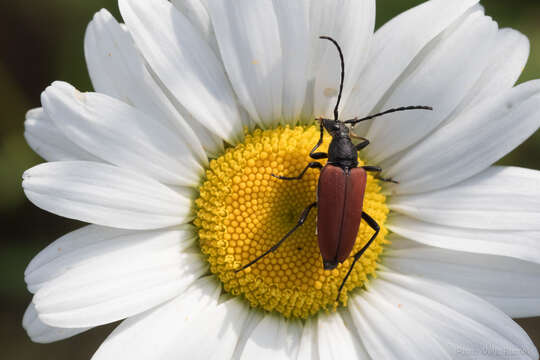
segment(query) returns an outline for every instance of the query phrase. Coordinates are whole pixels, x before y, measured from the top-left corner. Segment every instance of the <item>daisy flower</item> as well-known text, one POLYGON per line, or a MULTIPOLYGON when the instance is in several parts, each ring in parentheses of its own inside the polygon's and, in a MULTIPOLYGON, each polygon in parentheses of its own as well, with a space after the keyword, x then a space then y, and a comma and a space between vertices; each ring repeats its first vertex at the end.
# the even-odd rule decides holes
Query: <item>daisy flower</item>
MULTIPOLYGON (((272 1, 268 0, 119 0, 124 26, 102 9, 87 27, 84 53, 96 93, 82 93, 67 83, 55 82, 42 93, 41 108, 28 111, 25 136, 30 146, 48 162, 25 171, 23 186, 28 199, 42 209, 91 224, 58 239, 31 260, 24 277, 34 296, 22 322, 32 340, 45 343, 63 339, 100 325, 123 320, 99 348, 92 359, 486 359, 538 359, 538 352, 527 335, 510 317, 540 316, 540 186, 540 172, 521 168, 490 166, 529 137, 540 126, 540 82, 532 81, 513 87, 528 58, 528 40, 514 29, 500 29, 475 0, 431 0, 404 13, 374 32, 375 0, 272 1), (340 61, 331 42, 318 40, 319 35, 333 36, 344 50, 346 73, 340 115, 342 119, 366 116, 389 108, 411 105, 431 105, 435 110, 399 112, 356 126, 352 131, 372 142, 358 157, 361 164, 377 165, 400 184, 388 184, 368 176, 364 208, 381 226, 380 234, 358 262, 337 301, 338 288, 353 259, 332 270, 323 270, 313 215, 279 249, 244 271, 235 271, 272 246, 293 227, 304 208, 315 200, 318 172, 310 169, 300 181, 283 182, 269 175, 295 176, 303 169, 319 134, 314 118, 332 116, 340 82, 340 61)), ((354 249, 366 243, 374 231, 362 222, 354 249)), ((322 151, 330 141, 326 133, 322 151)))

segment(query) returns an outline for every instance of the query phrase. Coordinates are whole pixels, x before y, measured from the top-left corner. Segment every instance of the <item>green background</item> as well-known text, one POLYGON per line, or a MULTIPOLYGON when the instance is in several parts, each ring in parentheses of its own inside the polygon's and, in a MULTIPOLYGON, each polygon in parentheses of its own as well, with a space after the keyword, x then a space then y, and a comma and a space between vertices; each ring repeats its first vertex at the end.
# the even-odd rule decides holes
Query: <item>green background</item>
MULTIPOLYGON (((28 109, 40 106, 40 92, 54 80, 65 80, 82 90, 92 90, 83 57, 83 38, 86 25, 96 11, 103 7, 107 8, 120 19, 115 0, 75 1, 71 0, 23 1, 1 1, 0 6, 0 106, 2 114, 0 134, 0 219, 2 226, 2 240, 0 244, 0 357, 4 359, 89 359, 91 355, 114 326, 105 326, 67 340, 47 345, 34 344, 27 337, 21 326, 22 315, 31 297, 24 287, 23 274, 26 265, 37 252, 59 236, 80 226, 78 222, 58 217, 36 208, 26 200, 20 186, 22 171, 42 162, 26 144, 22 135, 24 116, 28 109)), ((503 27, 512 27, 527 35, 531 41, 531 56, 520 82, 540 77, 540 2, 536 0, 484 0, 483 4, 487 13, 503 27)), ((540 169, 540 132, 539 132, 504 159, 500 163, 540 169)), ((397 14, 422 2, 417 0, 378 0, 377 21, 378 26, 397 14)), ((540 318, 518 320, 536 343, 540 345, 540 318)))

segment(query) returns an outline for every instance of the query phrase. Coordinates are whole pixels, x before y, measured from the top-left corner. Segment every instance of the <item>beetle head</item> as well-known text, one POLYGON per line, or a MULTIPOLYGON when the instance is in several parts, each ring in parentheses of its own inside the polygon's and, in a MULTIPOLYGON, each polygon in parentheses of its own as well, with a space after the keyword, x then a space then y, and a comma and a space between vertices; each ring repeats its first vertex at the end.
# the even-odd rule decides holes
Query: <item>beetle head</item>
POLYGON ((348 137, 350 136, 349 131, 349 127, 345 124, 341 122, 328 119, 320 119, 325 129, 329 132, 332 137, 348 137))

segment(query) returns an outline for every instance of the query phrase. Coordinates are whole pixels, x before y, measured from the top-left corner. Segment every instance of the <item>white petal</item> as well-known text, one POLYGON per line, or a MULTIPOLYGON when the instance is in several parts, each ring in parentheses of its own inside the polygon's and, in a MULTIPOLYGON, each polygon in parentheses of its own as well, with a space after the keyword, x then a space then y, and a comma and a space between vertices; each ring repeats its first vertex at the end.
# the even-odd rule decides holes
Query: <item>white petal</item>
MULTIPOLYGON (((34 293, 48 281, 62 274, 69 269, 61 264, 67 259, 69 264, 72 255, 80 253, 81 249, 94 246, 102 241, 107 241, 134 233, 130 230, 110 228, 94 225, 88 225, 67 234, 59 238, 37 254, 30 262, 25 271, 25 281, 30 292, 34 293), (53 265, 61 263, 56 267, 53 265)), ((84 257, 85 253, 83 250, 82 254, 84 257)))
POLYGON ((172 190, 152 179, 128 170, 105 164, 82 162, 58 162, 41 164, 26 171, 23 175, 23 187, 27 198, 37 206, 58 215, 100 225, 131 229, 150 229, 171 226, 183 223, 192 218, 191 209, 191 200, 172 190))
POLYGON ((537 280, 540 276, 540 265, 504 256, 477 254, 449 250, 418 244, 415 248, 399 249, 394 250, 394 245, 402 240, 393 238, 391 249, 385 251, 384 265, 405 274, 414 275, 444 282, 460 287, 483 298, 496 306, 513 318, 540 316, 540 284, 537 280))
MULTIPOLYGON (((425 335, 417 341, 427 342, 428 336, 433 350, 438 342, 451 358, 470 359, 508 359, 510 353, 514 359, 538 359, 538 352, 525 332, 506 315, 483 300, 461 289, 410 276, 406 276, 386 271, 379 271, 379 278, 373 281, 368 288, 370 303, 374 306, 380 306, 379 311, 386 311, 393 308, 398 311, 391 311, 392 321, 401 327, 408 323, 409 334, 416 333, 425 335)), ((386 337, 386 342, 395 342, 394 333, 384 332, 380 335, 386 337)), ((361 302, 353 300, 357 307, 363 306, 361 302)), ((356 324, 363 320, 355 316, 356 324)), ((368 347, 369 352, 374 348, 368 347)))
POLYGON ((393 250, 399 250, 412 248, 416 248, 420 246, 427 247, 427 245, 424 245, 417 242, 391 233, 387 236, 391 244, 388 246, 393 250))
POLYGON ((342 118, 349 118, 365 115, 372 110, 387 91, 420 51, 428 43, 469 9, 479 1, 477 0, 460 0, 456 1, 438 0, 432 0, 424 3, 399 15, 379 29, 375 34, 366 67, 355 83, 351 94, 342 113, 342 118))
POLYGON ((252 1, 248 0, 236 0, 232 2, 225 0, 216 0, 208 3, 210 16, 214 27, 220 51, 227 73, 240 102, 256 122, 263 127, 277 125, 282 113, 283 61, 278 24, 271 0, 252 1))
MULTIPOLYGON (((502 29, 497 33, 495 46, 492 50, 491 57, 487 67, 483 71, 476 83, 468 92, 459 106, 454 110, 452 115, 444 121, 449 122, 456 116, 460 114, 467 109, 477 105, 484 100, 495 96, 512 88, 522 72, 526 63, 529 53, 529 41, 523 34, 511 29, 502 29)), ((380 164, 385 168, 395 164, 403 157, 404 153, 399 153, 380 164)))
POLYGON ((68 83, 54 82, 42 95, 42 102, 45 110, 59 128, 72 140, 91 153, 113 164, 139 171, 162 182, 174 185, 192 186, 198 184, 203 171, 201 164, 197 161, 186 140, 174 135, 170 129, 154 121, 145 114, 133 107, 106 95, 95 93, 81 93, 68 83))
POLYGON ((394 196, 390 198, 389 206, 392 210, 427 222, 450 226, 481 229, 522 231, 529 230, 540 230, 540 189, 538 185, 540 181, 540 171, 514 167, 496 167, 490 168, 468 180, 451 187, 433 192, 411 195, 394 196))
POLYGON ((318 351, 320 359, 338 360, 343 359, 370 359, 360 340, 362 335, 355 337, 350 321, 346 324, 339 313, 320 313, 317 320, 318 324, 317 331, 318 339, 318 351))
POLYGON ((432 335, 429 330, 414 324, 402 314, 398 307, 385 301, 380 301, 372 290, 351 299, 348 310, 360 336, 372 359, 451 359, 451 357, 432 335))
POLYGON ((523 71, 529 55, 530 47, 529 41, 526 36, 512 29, 502 29, 497 33, 496 42, 489 64, 484 70, 480 78, 475 85, 469 92, 460 107, 454 111, 459 113, 468 107, 476 105, 483 100, 496 95, 511 88, 515 83, 523 71))
MULTIPOLYGON (((214 134, 192 116, 190 112, 181 104, 175 96, 159 78, 157 74, 145 64, 146 68, 151 75, 153 79, 159 86, 161 90, 167 97, 174 107, 184 120, 193 130, 210 158, 220 156, 223 152, 224 148, 223 137, 214 134)), ((218 55, 217 44, 206 8, 202 1, 196 0, 178 0, 172 2, 189 20, 193 26, 199 30, 201 34, 205 37, 208 43, 213 48, 214 52, 218 55)), ((193 137, 190 132, 180 131, 187 140, 193 137)))
POLYGON ((300 338, 302 333, 302 329, 301 322, 297 320, 288 320, 279 314, 266 314, 251 333, 242 352, 240 359, 244 360, 257 359, 263 360, 286 359, 296 359, 299 347, 300 338))
POLYGON ((207 8, 206 0, 171 0, 172 4, 189 19, 192 24, 203 36, 207 42, 217 54, 219 52, 213 28, 207 8))
POLYGON ((25 131, 24 135, 30 147, 39 155, 44 159, 48 161, 75 160, 84 160, 99 161, 96 157, 90 154, 70 140, 60 131, 42 108, 36 108, 27 112, 26 116, 25 127, 25 131))
POLYGON ((179 226, 168 230, 138 231, 110 228, 94 225, 89 225, 62 236, 44 249, 32 259, 25 271, 25 280, 30 291, 34 293, 50 281, 69 271, 76 265, 80 265, 94 257, 123 248, 126 242, 130 242, 134 246, 138 243, 148 246, 160 246, 166 241, 181 244, 185 248, 189 247, 196 237, 192 227, 188 225, 179 226))
POLYGON ((282 123, 295 125, 299 118, 303 107, 306 93, 307 79, 310 49, 309 24, 309 4, 307 0, 293 1, 273 0, 273 4, 279 28, 283 62, 283 85, 282 114, 283 118, 282 123))
POLYGON ((218 304, 220 285, 213 277, 208 277, 199 280, 183 294, 175 299, 157 308, 126 320, 114 330, 112 334, 106 339, 92 359, 94 360, 127 358, 132 359, 159 359, 164 360, 171 359, 230 359, 250 312, 247 306, 238 298, 218 304))
POLYGON ((524 260, 540 263, 540 231, 496 230, 469 229, 465 228, 443 226, 420 221, 403 215, 398 215, 390 219, 387 225, 389 229, 398 234, 405 237, 428 245, 450 249, 485 254, 508 256, 524 260))
POLYGON ((317 333, 317 329, 318 323, 316 319, 310 317, 305 321, 298 351, 297 360, 319 360, 317 333))
POLYGON ((264 319, 265 315, 266 314, 261 311, 254 310, 256 311, 250 311, 246 323, 244 324, 244 328, 236 346, 235 350, 231 359, 239 359, 242 355, 243 351, 249 340, 253 332, 260 322, 264 319))
POLYGON ((195 133, 173 106, 149 72, 145 63, 128 32, 123 28, 118 23, 107 10, 103 9, 94 16, 87 29, 85 43, 85 53, 90 73, 111 79, 113 88, 109 87, 102 89, 96 86, 96 91, 114 97, 134 106, 145 113, 153 119, 159 121, 184 140, 203 167, 207 165, 207 157, 195 133))
MULTIPOLYGON (((221 62, 219 49, 213 25, 208 12, 208 0, 171 0, 172 4, 185 15, 204 37, 221 62)), ((238 110, 242 119, 242 123, 245 128, 247 126, 251 132, 254 128, 255 124, 243 108, 239 107, 238 110)), ((216 148, 212 151, 206 146, 205 146, 211 158, 219 156, 223 153, 223 146, 218 152, 216 148)), ((197 134, 200 134, 201 129, 197 127, 197 134)), ((193 121, 198 124, 194 119, 193 121)))
POLYGON ((208 158, 216 157, 222 154, 224 150, 224 143, 223 138, 213 133, 204 126, 189 113, 182 104, 180 104, 173 94, 153 72, 150 70, 154 79, 161 89, 167 96, 170 101, 196 134, 196 136, 205 150, 208 158))
POLYGON ((330 36, 338 42, 343 51, 345 67, 345 79, 343 91, 343 101, 346 102, 355 84, 368 59, 375 22, 375 0, 347 0, 343 1, 325 0, 311 2, 311 14, 310 19, 312 54, 313 62, 311 68, 311 74, 314 78, 314 113, 316 117, 323 116, 333 118, 333 112, 339 91, 341 69, 340 60, 335 46, 328 41, 319 39, 319 36, 330 36))
POLYGON ((234 298, 222 303, 216 307, 213 303, 211 307, 206 308, 198 316, 194 316, 193 322, 198 325, 198 331, 193 331, 194 327, 189 324, 184 324, 182 338, 186 339, 180 351, 175 350, 171 354, 171 359, 177 359, 179 355, 183 358, 218 360, 231 358, 239 341, 250 313, 250 309, 245 304, 242 299, 234 298), (208 329, 207 324, 212 324, 211 329, 208 329), (209 346, 201 346, 201 344, 206 344, 209 346))
POLYGON ((508 91, 480 103, 441 127, 424 140, 417 144, 394 165, 386 169, 385 175, 397 179, 400 183, 390 188, 396 194, 424 192, 449 186, 465 179, 485 169, 520 144, 540 127, 540 81, 532 81, 520 85, 508 91))
POLYGON ((476 11, 460 20, 456 25, 451 26, 423 49, 404 72, 390 91, 385 95, 386 99, 377 108, 382 110, 410 105, 425 105, 433 107, 433 111, 408 111, 395 113, 373 121, 366 136, 372 142, 365 152, 372 162, 377 163, 407 148, 426 136, 447 118, 462 101, 480 77, 491 58, 497 32, 497 24, 480 11, 476 11))
POLYGON ((49 343, 69 338, 86 331, 91 328, 66 328, 52 327, 44 323, 39 319, 33 303, 30 303, 23 317, 23 326, 32 341, 38 343, 49 343))
POLYGON ((125 98, 119 91, 118 84, 114 83, 115 78, 110 76, 110 73, 105 69, 102 66, 104 60, 102 55, 98 49, 98 42, 97 35, 93 28, 89 25, 86 30, 84 40, 84 53, 87 66, 91 82, 95 91, 120 99, 125 98))
POLYGON ((235 102, 234 95, 219 60, 197 30, 183 14, 175 9, 172 4, 165 0, 120 0, 119 5, 123 17, 139 48, 155 73, 179 103, 197 120, 209 130, 230 143, 235 143, 243 137, 242 124, 235 102))
POLYGON ((38 267, 26 276, 32 281, 47 281, 40 286, 33 299, 41 320, 49 325, 64 327, 77 327, 96 326, 116 321, 143 312, 180 294, 198 278, 207 271, 207 265, 197 251, 185 250, 193 243, 194 233, 187 228, 144 232, 138 231, 88 244, 88 238, 82 237, 79 247, 38 267))

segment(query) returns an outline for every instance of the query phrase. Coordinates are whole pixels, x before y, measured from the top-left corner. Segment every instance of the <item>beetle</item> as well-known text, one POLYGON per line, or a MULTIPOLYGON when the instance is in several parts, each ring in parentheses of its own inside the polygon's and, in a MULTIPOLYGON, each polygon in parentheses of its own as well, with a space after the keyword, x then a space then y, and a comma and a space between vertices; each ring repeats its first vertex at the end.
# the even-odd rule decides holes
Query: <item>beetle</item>
MULTIPOLYGON (((334 119, 318 118, 320 130, 320 138, 308 155, 315 160, 328 159, 324 166, 318 161, 310 162, 297 176, 289 177, 272 174, 276 178, 287 181, 301 180, 308 169, 320 169, 317 191, 317 201, 307 206, 303 211, 296 225, 268 250, 236 271, 241 271, 254 264, 272 252, 276 251, 285 240, 304 223, 313 207, 318 207, 317 224, 318 245, 322 258, 324 270, 332 270, 349 257, 354 247, 361 220, 365 221, 374 231, 368 242, 358 251, 353 256, 353 261, 338 290, 337 301, 344 286, 356 263, 378 235, 380 227, 376 221, 363 210, 363 202, 367 179, 367 172, 374 172, 379 174, 383 170, 377 166, 358 166, 358 152, 370 144, 369 140, 355 135, 350 132, 350 126, 377 117, 394 112, 410 110, 434 110, 428 106, 409 106, 391 109, 370 116, 341 121, 338 111, 343 89, 345 70, 343 53, 337 41, 327 36, 320 36, 320 39, 331 41, 338 50, 341 63, 341 77, 339 93, 334 110, 334 119), (332 139, 327 153, 323 152, 316 152, 323 142, 324 129, 330 134, 332 139), (358 138, 362 141, 355 145, 350 137, 358 138)), ((394 180, 377 176, 380 181, 398 183, 394 180)))

